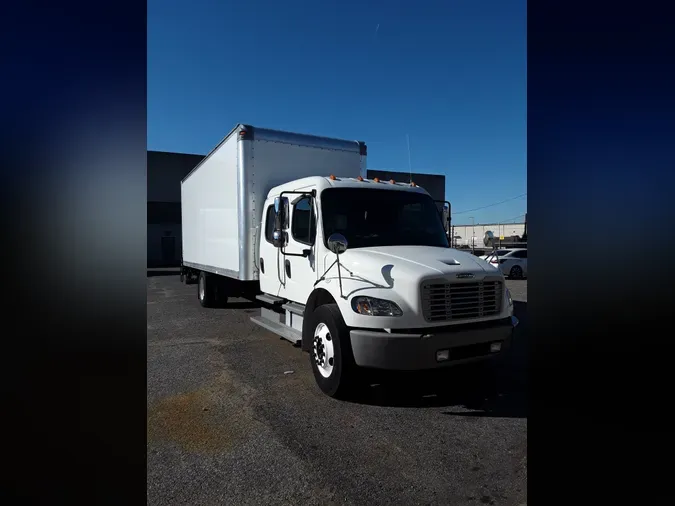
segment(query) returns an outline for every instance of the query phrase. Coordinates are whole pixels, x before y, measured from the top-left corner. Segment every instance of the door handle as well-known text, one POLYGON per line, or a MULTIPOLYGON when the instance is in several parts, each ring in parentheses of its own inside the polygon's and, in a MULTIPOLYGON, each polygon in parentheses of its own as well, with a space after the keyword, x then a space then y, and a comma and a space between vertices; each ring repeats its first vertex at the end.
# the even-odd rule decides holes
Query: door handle
POLYGON ((291 278, 291 267, 290 260, 286 259, 285 262, 285 268, 286 274, 288 278, 291 278))

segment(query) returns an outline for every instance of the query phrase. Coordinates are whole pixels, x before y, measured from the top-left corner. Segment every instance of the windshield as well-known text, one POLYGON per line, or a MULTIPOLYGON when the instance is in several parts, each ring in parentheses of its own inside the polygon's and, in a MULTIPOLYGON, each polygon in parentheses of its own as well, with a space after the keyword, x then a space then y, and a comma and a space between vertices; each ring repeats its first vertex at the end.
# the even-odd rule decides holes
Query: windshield
POLYGON ((325 240, 333 233, 340 233, 346 237, 350 249, 355 248, 402 245, 416 245, 448 248, 448 242, 440 216, 435 203, 429 195, 407 191, 383 190, 352 188, 331 188, 323 191, 321 195, 322 220, 325 240))

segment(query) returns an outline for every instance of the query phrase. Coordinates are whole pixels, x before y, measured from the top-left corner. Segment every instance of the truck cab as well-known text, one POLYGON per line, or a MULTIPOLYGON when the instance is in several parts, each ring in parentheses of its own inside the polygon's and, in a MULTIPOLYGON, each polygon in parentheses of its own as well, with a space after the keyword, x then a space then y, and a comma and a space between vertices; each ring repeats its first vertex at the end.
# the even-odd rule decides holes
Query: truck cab
POLYGON ((311 365, 318 385, 328 395, 339 396, 352 387, 356 369, 412 370, 432 369, 465 362, 492 358, 509 349, 513 329, 517 323, 503 275, 472 255, 450 248, 444 216, 428 193, 413 183, 387 182, 356 177, 315 176, 296 180, 271 188, 262 209, 258 228, 257 269, 263 309, 252 321, 298 344, 310 354, 311 365))

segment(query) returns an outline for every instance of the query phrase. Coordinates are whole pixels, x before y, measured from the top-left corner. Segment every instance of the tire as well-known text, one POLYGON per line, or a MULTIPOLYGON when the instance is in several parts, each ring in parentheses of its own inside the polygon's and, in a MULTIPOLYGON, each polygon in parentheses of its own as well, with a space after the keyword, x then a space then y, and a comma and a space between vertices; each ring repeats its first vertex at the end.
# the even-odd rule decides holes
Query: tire
POLYGON ((181 284, 186 282, 185 273, 184 271, 181 267, 180 276, 180 280, 181 284))
POLYGON ((345 398, 351 391, 355 383, 356 371, 349 338, 349 331, 336 304, 321 305, 311 314, 309 322, 312 335, 312 344, 309 352, 311 365, 317 385, 327 395, 334 398, 345 398))
POLYGON ((198 276, 197 291, 197 295, 201 306, 206 308, 213 307, 215 303, 214 283, 205 272, 201 271, 198 276))
POLYGON ((194 284, 195 280, 195 278, 194 274, 192 270, 188 269, 185 273, 185 284, 188 285, 194 284))
POLYGON ((515 265, 510 269, 509 273, 509 277, 511 278, 518 279, 522 279, 523 275, 523 272, 521 267, 517 265, 515 265))

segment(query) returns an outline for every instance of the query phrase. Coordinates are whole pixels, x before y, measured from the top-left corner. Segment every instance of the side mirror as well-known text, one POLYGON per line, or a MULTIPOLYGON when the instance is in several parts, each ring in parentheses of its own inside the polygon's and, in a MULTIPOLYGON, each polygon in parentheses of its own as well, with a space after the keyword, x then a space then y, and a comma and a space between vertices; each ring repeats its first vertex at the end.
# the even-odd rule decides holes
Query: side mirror
POLYGON ((450 210, 448 207, 444 207, 443 210, 442 216, 443 220, 443 224, 446 235, 451 233, 450 232, 450 210))
POLYGON ((283 231, 288 229, 289 213, 289 201, 287 197, 276 197, 274 201, 275 213, 276 217, 275 222, 275 230, 283 231))
POLYGON ((285 247, 287 235, 284 231, 288 229, 288 216, 289 202, 286 197, 276 197, 274 201, 275 214, 275 218, 273 236, 273 245, 278 248, 285 247))
POLYGON ((327 245, 329 250, 337 255, 344 253, 348 247, 348 243, 346 238, 341 234, 337 233, 333 233, 328 237, 327 245))
POLYGON ((445 201, 435 200, 435 204, 438 206, 437 209, 441 218, 446 235, 449 235, 451 231, 451 225, 450 227, 451 219, 451 205, 449 201, 445 201))

